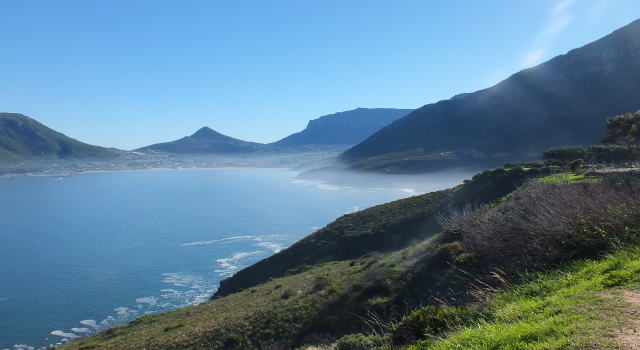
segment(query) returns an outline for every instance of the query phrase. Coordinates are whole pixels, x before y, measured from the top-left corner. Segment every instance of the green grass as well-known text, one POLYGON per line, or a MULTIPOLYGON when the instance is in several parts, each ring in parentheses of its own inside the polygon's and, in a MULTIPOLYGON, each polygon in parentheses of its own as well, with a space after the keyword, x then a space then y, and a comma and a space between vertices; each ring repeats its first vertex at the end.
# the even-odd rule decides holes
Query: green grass
POLYGON ((411 350, 431 349, 435 350, 466 349, 474 350, 495 349, 617 349, 612 333, 615 328, 620 328, 625 318, 624 311, 629 305, 614 295, 617 288, 637 284, 640 279, 640 247, 619 250, 599 261, 590 260, 577 262, 567 268, 530 276, 530 281, 494 295, 484 309, 488 316, 474 324, 454 330, 437 338, 428 339, 410 347, 411 350))
POLYGON ((550 175, 537 180, 544 183, 563 184, 568 184, 590 182, 600 182, 602 178, 587 176, 584 174, 578 174, 571 172, 566 172, 550 175))

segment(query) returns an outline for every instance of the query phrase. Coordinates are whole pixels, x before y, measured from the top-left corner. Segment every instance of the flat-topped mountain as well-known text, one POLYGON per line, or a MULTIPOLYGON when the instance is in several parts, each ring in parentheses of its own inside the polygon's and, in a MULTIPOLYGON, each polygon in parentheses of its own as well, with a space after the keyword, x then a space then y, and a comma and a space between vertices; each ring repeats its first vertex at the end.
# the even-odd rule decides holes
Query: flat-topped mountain
POLYGON ((0 160, 19 160, 36 158, 47 159, 64 159, 97 158, 113 157, 119 155, 122 151, 91 145, 81 142, 49 128, 33 119, 19 113, 0 113, 0 160))
POLYGON ((224 135, 210 128, 205 126, 190 136, 185 137, 175 141, 156 144, 137 149, 136 151, 145 152, 151 151, 169 153, 202 154, 246 153, 256 151, 261 149, 263 145, 258 143, 244 141, 224 135))
POLYGON ((354 145, 364 140, 385 126, 411 112, 411 109, 373 108, 358 108, 358 109, 326 115, 310 121, 305 129, 301 131, 288 136, 276 142, 269 144, 269 146, 286 147, 296 147, 317 145, 322 146, 332 145, 347 146, 354 145))
POLYGON ((581 145, 598 143, 602 137, 606 118, 617 114, 640 109, 640 19, 630 24, 594 42, 552 59, 535 67, 518 72, 493 87, 424 106, 385 127, 363 142, 346 151, 341 157, 355 168, 389 171, 406 169, 427 170, 478 161, 500 165, 505 161, 536 158, 546 148, 571 144, 581 145))

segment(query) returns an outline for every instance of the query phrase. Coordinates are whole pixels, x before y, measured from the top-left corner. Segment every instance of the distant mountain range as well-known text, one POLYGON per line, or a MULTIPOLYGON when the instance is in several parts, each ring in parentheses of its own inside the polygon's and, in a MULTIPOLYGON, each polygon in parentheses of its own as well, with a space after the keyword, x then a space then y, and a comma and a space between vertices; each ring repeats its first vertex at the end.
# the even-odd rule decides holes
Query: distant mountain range
POLYGON ((387 171, 415 170, 420 171, 471 163, 500 164, 505 161, 538 158, 544 149, 555 146, 599 143, 603 133, 606 118, 620 113, 640 110, 640 19, 603 38, 532 68, 521 71, 492 87, 469 94, 462 94, 448 100, 426 105, 383 128, 363 142, 346 151, 340 158, 354 168, 387 171))
POLYGON ((175 141, 155 144, 138 149, 135 151, 144 152, 151 151, 169 153, 185 153, 192 154, 215 153, 221 154, 238 153, 248 153, 258 151, 265 145, 257 143, 239 140, 222 134, 208 127, 203 127, 191 136, 184 137, 175 141))
MULTIPOLYGON (((355 145, 339 156, 350 168, 390 172, 427 171, 457 166, 495 166, 511 160, 539 159, 543 150, 555 146, 599 143, 603 135, 605 118, 640 108, 640 19, 603 38, 532 68, 521 71, 492 87, 472 93, 459 94, 450 99, 427 105, 413 111, 405 109, 359 109, 327 115, 310 121, 305 129, 271 144, 263 144, 235 139, 205 127, 184 138, 141 148, 136 151, 185 154, 255 154, 273 152, 301 152, 331 148, 335 150, 355 145)), ((0 117, 0 159, 11 160, 37 157, 49 159, 103 157, 115 155, 122 151, 89 145, 70 138, 20 114, 2 113, 0 117)))
MULTIPOLYGON (((145 153, 190 154, 247 154, 277 152, 301 152, 334 148, 345 148, 356 144, 386 125, 410 112, 412 110, 379 108, 373 109, 358 108, 358 109, 325 116, 310 121, 306 129, 271 144, 264 144, 240 140, 220 133, 206 126, 200 129, 192 135, 170 142, 159 143, 134 150, 145 153)), ((16 161, 28 159, 76 159, 107 158, 127 153, 126 151, 90 145, 76 140, 45 126, 33 119, 18 113, 0 113, 0 161, 16 161)))
POLYGON ((0 113, 0 160, 19 160, 32 158, 51 159, 77 159, 114 157, 122 153, 123 151, 90 145, 68 137, 43 125, 35 120, 21 114, 13 113, 0 113))
POLYGON ((239 140, 222 134, 208 127, 203 127, 194 134, 175 141, 155 144, 135 150, 141 152, 156 152, 186 154, 229 154, 263 152, 299 152, 323 149, 330 147, 346 147, 354 145, 364 140, 381 128, 406 115, 413 110, 405 109, 375 108, 373 109, 359 108, 354 110, 337 113, 320 117, 310 121, 305 129, 273 143, 263 144, 239 140))

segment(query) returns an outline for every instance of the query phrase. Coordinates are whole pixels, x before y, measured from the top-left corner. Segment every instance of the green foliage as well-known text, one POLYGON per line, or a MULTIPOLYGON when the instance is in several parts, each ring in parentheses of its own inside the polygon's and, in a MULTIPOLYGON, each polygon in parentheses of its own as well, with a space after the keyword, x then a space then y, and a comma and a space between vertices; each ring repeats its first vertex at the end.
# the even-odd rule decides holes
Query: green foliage
POLYGON ((337 350, 370 350, 377 349, 384 346, 386 342, 382 337, 376 336, 367 336, 360 333, 343 336, 338 342, 337 342, 334 349, 337 350))
POLYGON ((607 123, 606 127, 607 135, 602 141, 603 143, 614 144, 624 143, 630 145, 636 145, 640 138, 640 111, 633 113, 627 113, 607 119, 607 123))
POLYGON ((574 173, 575 173, 582 168, 584 164, 584 160, 580 158, 571 162, 570 167, 571 171, 574 173))

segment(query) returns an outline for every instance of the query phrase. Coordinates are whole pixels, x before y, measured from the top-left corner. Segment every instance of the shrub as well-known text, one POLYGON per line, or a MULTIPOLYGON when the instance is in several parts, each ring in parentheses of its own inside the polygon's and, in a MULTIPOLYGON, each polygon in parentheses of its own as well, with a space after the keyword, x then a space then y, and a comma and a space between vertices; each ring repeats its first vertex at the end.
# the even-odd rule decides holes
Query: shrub
POLYGON ((314 279, 314 283, 311 292, 314 293, 320 292, 331 285, 331 282, 329 278, 325 276, 319 276, 314 279))
POLYGON ((335 347, 336 350, 369 350, 379 348, 385 345, 384 338, 375 335, 367 336, 360 333, 343 336, 336 344, 335 347))
POLYGON ((465 252, 473 255, 474 261, 480 263, 480 268, 490 269, 499 268, 508 273, 517 273, 529 269, 544 268, 563 261, 581 257, 592 257, 622 243, 638 242, 639 232, 635 228, 640 227, 640 180, 630 177, 612 177, 601 182, 577 183, 573 184, 533 183, 515 192, 509 200, 496 207, 484 206, 474 210, 467 208, 452 212, 451 216, 441 219, 444 233, 453 240, 459 240, 465 252))
POLYGON ((640 161, 640 147, 636 146, 620 145, 600 145, 596 146, 572 146, 553 148, 544 151, 543 156, 544 160, 549 164, 566 166, 577 160, 582 159, 585 163, 596 164, 608 164, 613 165, 631 163, 635 163, 640 161))
POLYGON ((610 118, 607 119, 607 127, 606 125, 607 136, 601 141, 604 143, 611 143, 618 144, 616 143, 637 144, 640 138, 640 111, 633 113, 627 113, 610 118))
POLYGON ((584 160, 581 158, 575 160, 570 164, 570 168, 573 173, 575 173, 580 169, 581 169, 584 164, 584 160))
POLYGON ((239 334, 233 333, 228 336, 224 342, 224 347, 225 349, 234 350, 248 350, 252 348, 249 345, 248 339, 244 336, 239 334))
POLYGON ((292 290, 288 289, 287 289, 282 293, 281 298, 282 299, 286 300, 288 299, 295 295, 295 294, 292 290))
POLYGON ((180 323, 172 324, 167 326, 164 328, 164 332, 166 332, 179 328, 189 325, 192 322, 182 322, 180 323))

